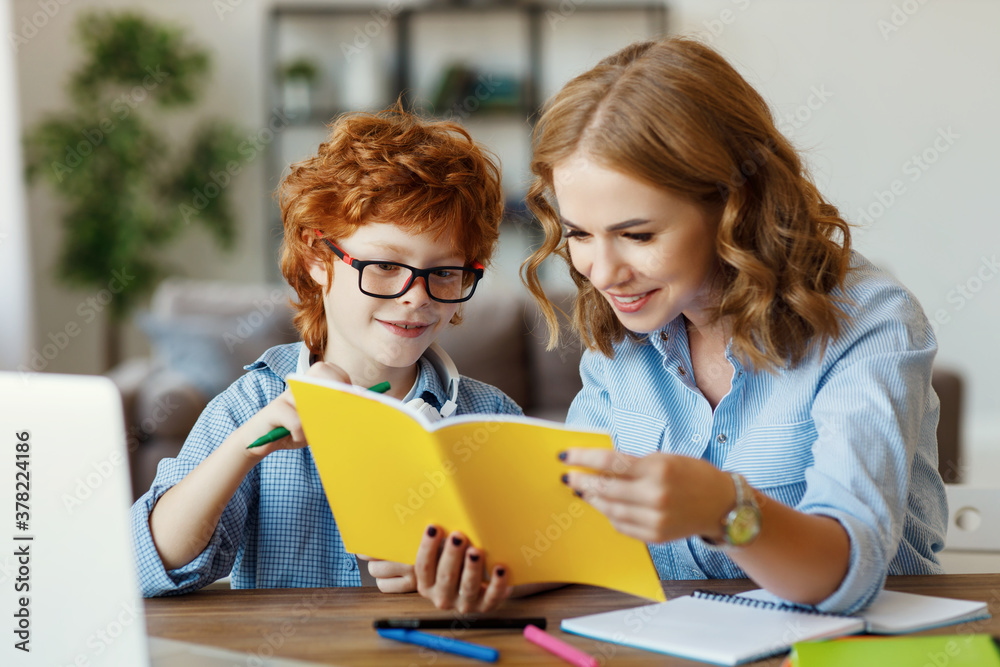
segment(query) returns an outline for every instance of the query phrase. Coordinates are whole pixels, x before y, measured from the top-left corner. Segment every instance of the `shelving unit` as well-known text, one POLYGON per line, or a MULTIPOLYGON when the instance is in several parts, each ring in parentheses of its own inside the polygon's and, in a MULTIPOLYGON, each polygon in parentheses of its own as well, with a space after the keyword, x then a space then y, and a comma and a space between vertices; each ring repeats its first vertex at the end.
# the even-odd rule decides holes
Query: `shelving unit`
MULTIPOLYGON (((293 118, 289 126, 276 135, 269 152, 267 187, 274 190, 289 164, 312 153, 327 134, 325 124, 342 112, 388 107, 402 93, 407 104, 462 123, 474 138, 495 152, 501 160, 506 196, 513 211, 519 209, 527 187, 531 128, 540 105, 567 80, 625 44, 667 32, 667 7, 664 2, 628 0, 614 3, 573 0, 511 4, 400 4, 395 0, 378 5, 308 4, 279 3, 271 12, 269 26, 267 106, 269 113, 282 106, 282 89, 274 73, 284 64, 300 56, 313 60, 321 74, 312 93, 310 111, 293 118), (473 72, 475 85, 452 105, 440 110, 433 107, 445 73, 459 65, 473 72), (518 102, 504 104, 502 109, 491 108, 491 98, 502 85, 509 91, 516 85, 518 102)), ((274 219, 280 239, 280 221, 275 207, 274 219)))

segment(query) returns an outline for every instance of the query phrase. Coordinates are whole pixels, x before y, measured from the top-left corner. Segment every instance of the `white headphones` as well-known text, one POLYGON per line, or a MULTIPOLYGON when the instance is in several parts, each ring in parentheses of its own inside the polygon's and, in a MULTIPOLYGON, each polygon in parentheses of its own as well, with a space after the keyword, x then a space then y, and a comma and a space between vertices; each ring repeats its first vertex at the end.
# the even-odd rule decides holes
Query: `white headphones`
POLYGON ((421 413, 429 422, 434 422, 452 415, 457 408, 458 387, 460 378, 456 365, 447 353, 436 343, 432 343, 427 349, 423 355, 431 364, 437 373, 448 394, 448 398, 440 408, 427 402, 427 397, 436 401, 435 397, 428 392, 424 392, 423 396, 409 400, 406 405, 421 413))
MULTIPOLYGON (((431 423, 435 422, 452 415, 457 408, 458 389, 460 377, 457 367, 451 358, 436 342, 428 347, 423 356, 433 366, 449 397, 440 408, 436 407, 437 399, 429 392, 425 392, 419 397, 412 399, 405 404, 420 414, 431 423), (433 403, 429 403, 427 399, 431 399, 433 403)), ((305 343, 300 343, 300 350, 297 366, 297 373, 304 374, 310 366, 310 352, 305 343)))

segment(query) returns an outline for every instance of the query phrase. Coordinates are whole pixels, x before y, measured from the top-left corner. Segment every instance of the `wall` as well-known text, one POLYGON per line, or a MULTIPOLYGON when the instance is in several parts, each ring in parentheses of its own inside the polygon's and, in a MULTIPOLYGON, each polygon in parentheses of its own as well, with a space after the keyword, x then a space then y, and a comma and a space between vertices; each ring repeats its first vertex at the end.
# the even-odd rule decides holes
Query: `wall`
MULTIPOLYGON (((910 287, 935 321, 940 343, 939 362, 961 370, 968 380, 967 445, 991 461, 1000 459, 1000 392, 991 387, 992 374, 1000 368, 1000 347, 989 344, 1000 323, 1000 279, 995 257, 1000 253, 1000 234, 994 228, 993 195, 1000 136, 995 121, 1000 111, 1000 48, 992 37, 1000 20, 1000 4, 967 0, 815 0, 677 0, 671 3, 671 29, 703 36, 731 58, 772 104, 786 132, 805 151, 819 186, 856 227, 856 248, 893 272, 910 287)), ((267 2, 182 0, 172 2, 79 0, 65 4, 18 52, 22 123, 66 105, 61 85, 76 55, 69 25, 84 7, 136 7, 190 27, 195 38, 213 49, 216 72, 206 94, 205 113, 226 114, 249 128, 262 128, 266 120, 263 61, 267 2)), ((167 254, 180 269, 193 276, 261 280, 273 261, 267 221, 263 166, 255 162, 232 188, 244 232, 236 253, 220 256, 200 233, 191 235, 167 254)), ((28 198, 39 345, 76 316, 75 307, 89 295, 55 285, 50 276, 59 233, 58 208, 46 190, 35 187, 28 198)), ((609 52, 615 45, 602 39, 601 24, 572 11, 585 0, 563 0, 560 17, 567 19, 549 27, 559 48, 551 53, 558 67, 543 82, 547 92, 609 52)), ((51 370, 94 373, 100 331, 96 320, 51 365, 51 370)), ((14 28, 39 8, 38 0, 13 2, 14 28)), ((522 254, 508 242, 506 251, 511 267, 522 254)), ((132 332, 129 350, 142 350, 142 339, 132 332)), ((971 477, 989 470, 979 465, 971 477)))
MULTIPOLYGON (((0 370, 14 369, 26 356, 33 339, 34 314, 31 299, 31 271, 27 254, 27 229, 22 182, 22 169, 16 101, 15 55, 12 49, 3 49, 0 53, 0 251, 0 311, 3 321, 0 331, 0 370)), ((10 17, 7 5, 0 7, 0 35, 9 33, 10 17)))

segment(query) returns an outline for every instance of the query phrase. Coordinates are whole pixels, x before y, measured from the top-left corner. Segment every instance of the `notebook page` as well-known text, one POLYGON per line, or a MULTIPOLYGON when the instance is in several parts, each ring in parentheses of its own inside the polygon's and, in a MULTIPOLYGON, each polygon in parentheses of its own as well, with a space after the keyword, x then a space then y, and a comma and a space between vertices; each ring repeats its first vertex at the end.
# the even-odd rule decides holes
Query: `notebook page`
POLYGON ((943 626, 970 620, 990 617, 987 604, 983 602, 954 599, 883 590, 868 608, 857 614, 866 620, 869 632, 883 634, 896 634, 943 626))
POLYGON ((858 619, 758 608, 685 596, 664 603, 563 620, 561 626, 564 631, 662 653, 724 665, 735 665, 783 652, 795 642, 851 634, 863 630, 864 622, 858 619))
MULTIPOLYGON (((950 625, 967 621, 989 618, 988 605, 984 602, 955 599, 892 591, 882 590, 868 607, 852 615, 865 620, 867 632, 878 634, 901 634, 950 625)), ((783 600, 762 588, 738 594, 742 597, 781 604, 783 600)))

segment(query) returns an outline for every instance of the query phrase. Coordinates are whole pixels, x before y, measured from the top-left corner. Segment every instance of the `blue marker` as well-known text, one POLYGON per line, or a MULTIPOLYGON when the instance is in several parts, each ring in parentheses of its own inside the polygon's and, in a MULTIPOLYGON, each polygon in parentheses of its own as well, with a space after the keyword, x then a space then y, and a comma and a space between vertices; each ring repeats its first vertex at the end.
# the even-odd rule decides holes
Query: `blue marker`
POLYGON ((410 629, 376 629, 380 636, 402 642, 413 644, 486 662, 497 662, 499 655, 499 650, 490 647, 410 629))

